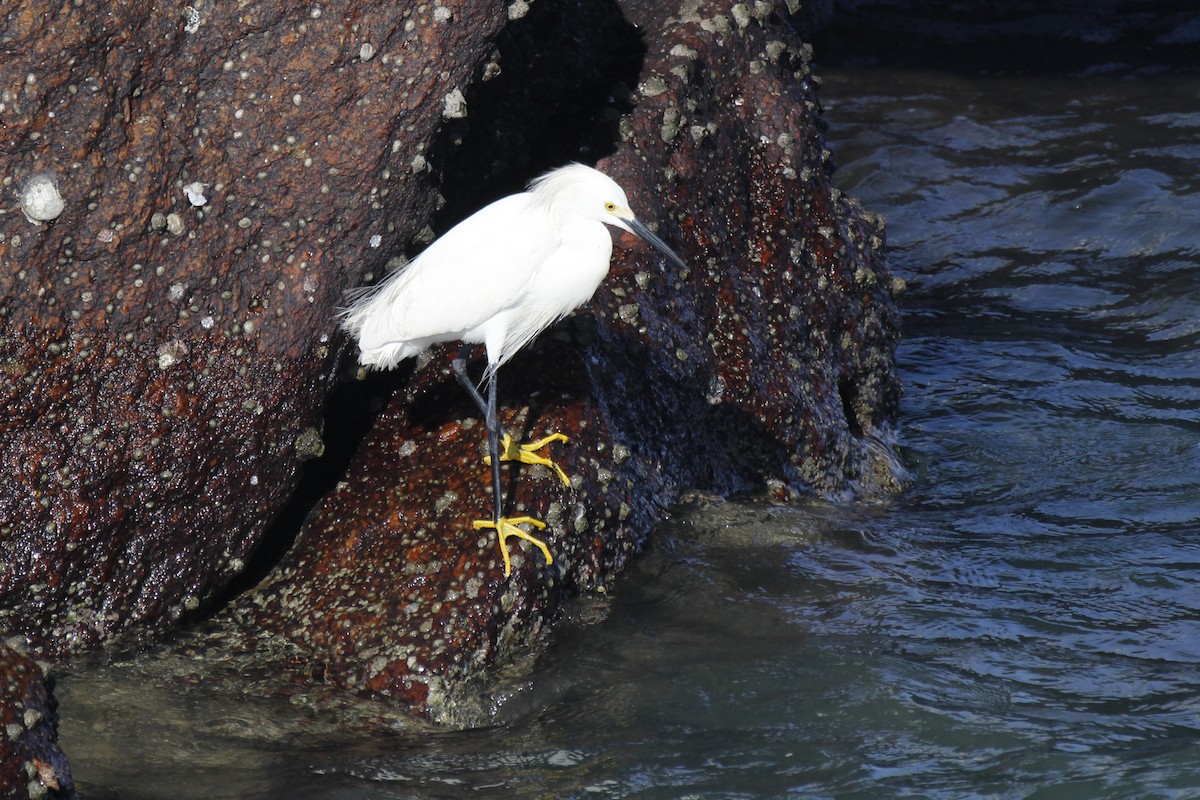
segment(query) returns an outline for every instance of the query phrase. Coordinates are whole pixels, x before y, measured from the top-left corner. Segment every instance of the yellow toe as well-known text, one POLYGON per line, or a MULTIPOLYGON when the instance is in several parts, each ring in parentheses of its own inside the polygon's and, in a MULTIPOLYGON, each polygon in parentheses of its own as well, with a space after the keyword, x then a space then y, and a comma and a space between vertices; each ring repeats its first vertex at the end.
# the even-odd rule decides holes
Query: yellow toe
MULTIPOLYGON (((560 433, 554 433, 535 442, 519 445, 515 444, 509 434, 503 433, 500 443, 501 448, 500 461, 516 461, 528 464, 545 466, 554 470, 565 487, 570 488, 570 481, 565 473, 558 465, 548 458, 539 455, 535 452, 553 442, 568 442, 568 437, 560 433)), ((490 456, 485 456, 484 461, 490 466, 491 460, 490 456)))
POLYGON ((541 550, 547 564, 553 564, 553 559, 545 542, 537 538, 517 525, 528 523, 540 530, 545 529, 546 523, 528 516, 510 518, 502 517, 498 522, 491 520, 477 520, 473 522, 473 527, 477 530, 492 528, 496 530, 504 565, 504 573, 507 578, 511 573, 511 563, 507 541, 510 536, 514 536, 526 540, 541 550))

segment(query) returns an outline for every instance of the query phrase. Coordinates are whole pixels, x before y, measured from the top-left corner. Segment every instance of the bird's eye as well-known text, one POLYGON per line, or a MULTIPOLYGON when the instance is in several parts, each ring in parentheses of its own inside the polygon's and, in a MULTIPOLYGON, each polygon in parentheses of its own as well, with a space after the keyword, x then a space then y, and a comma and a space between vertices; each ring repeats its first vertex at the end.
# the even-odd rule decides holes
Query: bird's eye
POLYGON ((617 207, 615 203, 611 202, 606 202, 604 207, 606 211, 610 212, 614 212, 617 207))

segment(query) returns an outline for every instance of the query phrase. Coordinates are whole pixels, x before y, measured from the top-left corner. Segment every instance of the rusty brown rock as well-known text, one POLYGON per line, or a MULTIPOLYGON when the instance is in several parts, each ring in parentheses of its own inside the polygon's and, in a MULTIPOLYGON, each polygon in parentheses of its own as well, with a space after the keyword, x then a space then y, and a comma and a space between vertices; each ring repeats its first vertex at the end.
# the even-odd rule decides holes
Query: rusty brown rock
POLYGON ((57 743, 57 724, 56 707, 44 669, 23 653, 24 642, 15 647, 10 642, 0 642, 0 795, 7 798, 47 798, 51 800, 69 800, 76 795, 67 760, 57 743))
MULTIPOLYGON (((619 239, 612 272, 587 311, 538 341, 499 372, 505 426, 529 440, 560 429, 572 439, 552 452, 573 480, 567 489, 541 468, 506 467, 508 512, 546 519, 555 563, 549 567, 528 547, 509 581, 502 577, 493 537, 472 531, 471 520, 489 517, 491 500, 482 456, 483 425, 448 371, 447 350, 396 374, 396 390, 339 487, 318 505, 285 562, 256 591, 238 600, 222 621, 246 647, 268 644, 292 655, 282 678, 304 683, 318 664, 322 682, 388 698, 432 717, 458 719, 466 679, 529 642, 572 594, 600 586, 621 568, 664 508, 685 489, 766 492, 782 501, 813 492, 829 497, 878 496, 896 488, 899 475, 886 441, 899 393, 892 357, 898 331, 891 276, 881 252, 882 224, 835 190, 821 132, 818 103, 806 47, 782 21, 786 4, 726 5, 692 0, 679 7, 627 2, 621 7, 646 42, 628 115, 598 113, 619 135, 616 151, 599 165, 624 185, 642 219, 663 221, 660 230, 691 266, 679 272, 629 236, 619 239)), ((569 101, 544 82, 525 94, 517 81, 493 104, 503 112, 482 126, 498 140, 523 139, 510 122, 526 110, 536 117, 569 101)), ((548 64, 591 63, 629 43, 559 37, 552 18, 532 35, 548 64)))
POLYGON ((689 242, 691 271, 665 274, 619 270, 599 291, 596 305, 608 313, 598 330, 618 368, 597 385, 620 384, 623 431, 636 442, 660 442, 657 459, 678 482, 721 492, 765 489, 782 501, 812 491, 828 497, 878 496, 898 487, 896 460, 883 444, 899 402, 893 358, 899 322, 892 296, 893 280, 882 252, 882 222, 836 190, 823 136, 809 47, 774 20, 769 4, 683 3, 675 13, 655 3, 628 3, 628 14, 642 29, 658 31, 639 84, 640 98, 608 170, 640 196, 661 198, 660 218, 673 219, 674 239, 689 242), (631 340, 647 357, 628 365, 631 340))
MULTIPOLYGON (((552 446, 554 458, 570 466, 572 488, 568 489, 544 466, 509 470, 505 483, 506 501, 515 514, 528 513, 548 522, 554 566, 523 544, 513 545, 514 578, 504 577, 494 537, 472 530, 471 521, 491 517, 490 473, 482 461, 484 428, 441 357, 422 369, 384 411, 344 479, 317 507, 288 558, 258 590, 238 600, 223 620, 245 638, 234 649, 283 643, 300 669, 289 676, 299 682, 310 680, 312 664, 319 664, 322 682, 386 697, 417 712, 449 716, 458 700, 457 685, 493 661, 531 641, 565 598, 612 575, 630 555, 652 517, 642 513, 631 528, 625 524, 633 507, 654 501, 626 476, 618 476, 609 469, 629 456, 613 452, 603 411, 587 399, 587 385, 577 357, 561 346, 537 349, 567 367, 548 380, 539 377, 537 398, 521 398, 519 389, 502 392, 502 402, 527 402, 502 414, 506 429, 529 440, 557 430, 572 431, 569 444, 552 446)), ((520 356, 505 368, 511 378, 534 365, 520 356)))
POLYGON ((468 82, 506 18, 503 3, 482 0, 428 4, 350 0, 316 4, 116 5, 9 3, 0 8, 0 182, 0 405, 0 629, 25 635, 41 655, 59 655, 104 645, 123 635, 159 630, 201 608, 239 572, 295 484, 301 463, 321 453, 321 407, 341 352, 332 317, 345 289, 422 229, 436 201, 437 133, 453 113, 446 98, 468 82), (54 185, 30 196, 29 180, 41 174, 54 185), (61 214, 45 208, 53 190, 62 198, 61 214))

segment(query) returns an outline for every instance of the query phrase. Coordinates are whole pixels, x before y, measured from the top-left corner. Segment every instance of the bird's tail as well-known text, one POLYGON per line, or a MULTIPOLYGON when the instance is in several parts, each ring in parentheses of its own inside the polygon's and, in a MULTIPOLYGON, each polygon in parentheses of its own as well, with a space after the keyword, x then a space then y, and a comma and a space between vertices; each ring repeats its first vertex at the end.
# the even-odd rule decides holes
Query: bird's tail
POLYGON ((347 305, 336 310, 335 317, 340 327, 355 338, 359 339, 363 328, 369 318, 373 300, 378 293, 379 285, 374 286, 362 286, 349 289, 346 293, 347 305))

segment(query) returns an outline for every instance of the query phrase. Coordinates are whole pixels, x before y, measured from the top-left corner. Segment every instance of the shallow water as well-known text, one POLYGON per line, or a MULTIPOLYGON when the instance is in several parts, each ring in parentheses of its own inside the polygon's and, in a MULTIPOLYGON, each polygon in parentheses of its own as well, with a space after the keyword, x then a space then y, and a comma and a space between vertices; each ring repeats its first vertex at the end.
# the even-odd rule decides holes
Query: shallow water
POLYGON ((1077 69, 1066 75, 862 64, 819 70, 840 186, 888 218, 893 268, 907 280, 905 339, 898 353, 906 387, 901 440, 916 479, 911 490, 888 506, 778 508, 745 500, 680 508, 607 598, 591 599, 553 633, 532 674, 496 689, 494 726, 475 730, 337 734, 335 720, 314 719, 294 704, 236 704, 216 689, 155 687, 152 667, 122 664, 64 680, 62 740, 87 797, 268 798, 632 797, 647 798, 1188 798, 1200 795, 1200 191, 1200 77, 1171 69, 1077 69))

